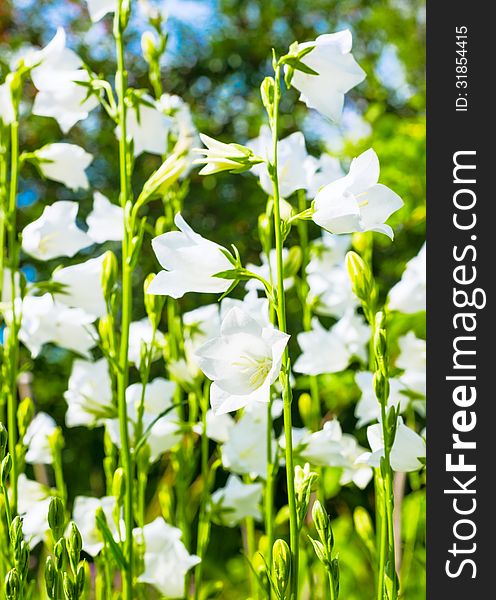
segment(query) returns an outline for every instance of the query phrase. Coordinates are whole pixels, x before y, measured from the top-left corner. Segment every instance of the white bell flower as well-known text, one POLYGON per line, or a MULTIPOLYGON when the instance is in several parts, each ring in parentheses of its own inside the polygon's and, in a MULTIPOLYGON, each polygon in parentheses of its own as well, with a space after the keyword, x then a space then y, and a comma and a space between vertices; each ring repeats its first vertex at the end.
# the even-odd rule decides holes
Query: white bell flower
MULTIPOLYGON (((230 432, 235 424, 234 419, 228 414, 215 415, 213 411, 209 409, 206 415, 206 434, 208 438, 220 444, 227 442, 229 438, 230 432)), ((194 429, 198 434, 202 434, 202 428, 200 422, 194 429)))
POLYGON ((396 361, 396 366, 404 371, 398 378, 404 385, 408 389, 415 393, 425 397, 426 393, 426 341, 417 337, 411 331, 398 339, 398 344, 400 349, 400 353, 396 361))
POLYGON ((282 356, 289 339, 288 335, 270 327, 263 327, 245 312, 234 306, 223 319, 219 337, 207 342, 197 350, 196 355, 200 367, 207 377, 213 381, 210 390, 210 400, 212 408, 216 414, 231 412, 257 401, 268 402, 270 398, 270 386, 277 379, 281 366, 282 356))
POLYGON ((27 449, 25 457, 25 461, 30 464, 52 464, 53 460, 49 442, 49 436, 56 430, 56 423, 52 417, 43 412, 39 412, 33 418, 26 431, 23 441, 24 445, 27 449))
POLYGON ((343 486, 353 482, 359 489, 365 489, 373 477, 373 469, 367 465, 356 463, 356 459, 363 454, 365 449, 360 446, 354 436, 347 434, 343 434, 341 442, 343 456, 348 463, 343 469, 340 479, 340 484, 343 486))
POLYGON ((313 199, 322 187, 344 176, 344 174, 338 159, 328 154, 322 154, 318 159, 312 156, 308 157, 305 163, 305 168, 307 176, 307 180, 306 189, 308 198, 313 199))
POLYGON ((326 330, 316 317, 312 321, 312 330, 298 334, 297 339, 303 353, 296 360, 293 367, 295 372, 310 375, 316 375, 339 372, 347 368, 352 358, 357 357, 363 360, 367 357, 365 347, 370 337, 370 330, 361 317, 355 314, 353 310, 348 310, 345 314, 330 330, 326 330))
POLYGON ((259 297, 255 290, 249 290, 242 300, 227 297, 222 300, 220 304, 220 316, 222 320, 232 308, 236 307, 244 311, 260 324, 265 327, 269 327, 271 324, 269 310, 269 302, 267 298, 263 297, 259 297))
POLYGON ((23 520, 22 527, 24 538, 28 542, 31 549, 44 540, 46 534, 49 530, 48 517, 49 508, 52 496, 55 496, 54 491, 36 481, 28 479, 24 473, 20 473, 18 479, 18 512, 23 520))
MULTIPOLYGON (((96 513, 97 509, 101 508, 106 518, 107 524, 115 540, 118 541, 118 529, 114 519, 113 513, 116 501, 114 496, 107 496, 100 498, 82 496, 78 496, 74 499, 73 514, 73 520, 81 534, 83 551, 93 557, 97 556, 104 546, 104 543, 102 535, 96 524, 96 513)), ((123 532, 124 528, 122 525, 121 529, 123 532)))
POLYGON ((181 540, 182 534, 181 530, 166 523, 162 517, 158 517, 153 521, 145 525, 142 529, 136 529, 132 532, 137 540, 143 540, 145 549, 144 556, 144 571, 139 575, 138 580, 154 586, 165 598, 183 598, 185 593, 185 577, 188 571, 200 562, 200 558, 195 555, 190 555, 181 540))
POLYGON ((159 272, 152 281, 147 289, 147 293, 170 296, 174 298, 181 298, 186 292, 217 293, 224 293, 233 281, 213 276, 218 273, 233 269, 233 265, 225 255, 226 250, 221 246, 204 238, 192 230, 179 213, 175 216, 175 223, 179 230, 165 233, 152 240, 152 247, 159 262, 165 270, 159 272))
MULTIPOLYGON (((142 430, 143 432, 149 429, 146 443, 150 449, 150 459, 153 463, 163 454, 175 446, 181 439, 181 426, 179 417, 176 409, 171 410, 165 415, 157 419, 161 413, 172 407, 174 392, 177 384, 162 378, 156 378, 146 385, 144 396, 142 430)), ((143 393, 143 387, 140 382, 129 386, 126 391, 126 397, 129 435, 133 445, 137 443, 135 430, 137 422, 137 416, 143 393)), ((121 448, 120 425, 118 419, 113 419, 106 422, 106 428, 113 442, 117 447, 121 448)))
POLYGON ((58 201, 45 207, 41 216, 26 226, 22 232, 22 248, 28 254, 39 260, 49 260, 63 256, 72 257, 81 250, 93 244, 91 238, 83 231, 77 227, 76 222, 79 204, 71 201, 58 201))
POLYGON ((426 310, 426 244, 424 243, 418 254, 407 263, 406 268, 400 280, 389 292, 389 301, 388 306, 390 310, 396 310, 406 314, 410 314, 426 310))
POLYGON ((68 408, 65 419, 67 427, 82 426, 91 427, 104 424, 105 419, 114 417, 116 413, 116 408, 113 404, 111 382, 107 360, 102 358, 94 362, 77 359, 74 361, 68 383, 68 388, 64 395, 68 408))
MULTIPOLYGON (((355 408, 354 416, 358 419, 357 428, 363 427, 373 421, 379 420, 381 413, 381 406, 375 395, 373 383, 373 372, 355 372, 355 381, 361 392, 361 397, 355 408)), ((388 412, 391 407, 396 407, 400 413, 406 409, 409 403, 409 399, 402 391, 406 390, 404 384, 397 379, 391 378, 389 382, 390 391, 386 411, 388 412)))
MULTIPOLYGON (((148 352, 152 341, 153 329, 149 319, 146 317, 138 321, 130 323, 129 333, 128 356, 129 362, 133 364, 138 368, 140 367, 142 355, 141 356, 142 346, 146 345, 148 352)), ((153 348, 151 352, 151 360, 154 361, 160 358, 161 354, 161 350, 165 343, 165 335, 161 332, 156 330, 153 348)))
POLYGON ((79 121, 86 118, 91 111, 100 103, 94 95, 87 96, 87 87, 79 84, 89 82, 91 76, 83 67, 83 62, 77 54, 66 47, 66 37, 65 32, 62 28, 58 28, 57 33, 45 48, 31 57, 31 61, 35 64, 40 63, 32 69, 31 74, 34 85, 39 90, 35 98, 32 111, 34 115, 51 117, 57 120, 62 131, 66 133, 79 121))
MULTIPOLYGON (((398 423, 394 442, 391 451, 390 458, 391 466, 394 471, 405 472, 411 472, 421 469, 426 455, 426 447, 425 440, 413 430, 404 424, 402 418, 398 416, 398 423)), ((367 427, 367 437, 371 449, 371 453, 365 453, 356 459, 356 463, 365 463, 374 468, 379 468, 381 459, 384 455, 384 442, 381 422, 367 427)))
POLYGON ((88 189, 89 183, 85 170, 93 160, 93 156, 77 145, 66 143, 53 143, 44 146, 35 152, 34 156, 39 160, 38 164, 42 174, 47 178, 62 183, 68 188, 74 191, 81 189, 88 189))
POLYGON ((44 344, 51 343, 75 352, 83 356, 90 356, 90 351, 96 344, 96 332, 92 324, 94 318, 80 309, 69 308, 54 301, 51 295, 47 293, 42 296, 27 296, 23 299, 21 307, 22 317, 19 339, 24 343, 34 358, 39 354, 44 344))
POLYGON ((300 60, 318 74, 309 74, 296 70, 294 72, 291 85, 300 92, 300 99, 310 108, 316 109, 323 115, 334 121, 340 120, 344 102, 344 94, 364 80, 366 75, 362 68, 357 63, 351 53, 352 43, 352 36, 350 30, 344 30, 336 33, 320 35, 315 41, 298 44, 298 51, 314 46, 312 50, 300 60))
MULTIPOLYGON (((147 104, 141 103, 128 109, 126 115, 126 129, 127 137, 133 140, 134 156, 138 156, 144 152, 155 154, 162 156, 167 153, 167 146, 168 136, 171 125, 171 119, 165 115, 157 108, 154 100, 149 96, 143 96, 147 104)), ((120 137, 120 131, 118 127, 115 132, 119 140, 120 137)))
POLYGON ((6 126, 10 125, 14 121, 15 117, 14 107, 12 101, 11 91, 9 83, 6 82, 0 85, 0 121, 6 126))
POLYGON ((101 255, 78 264, 73 265, 56 270, 52 277, 52 281, 66 285, 64 291, 54 295, 56 301, 67 306, 84 310, 87 314, 95 319, 101 317, 106 314, 106 306, 101 283, 102 277, 103 262, 105 255, 101 255))
POLYGON ((96 243, 103 243, 107 241, 122 241, 124 236, 124 212, 122 208, 110 202, 110 200, 97 190, 94 194, 93 208, 86 220, 88 227, 87 235, 96 243))
MULTIPOLYGON (((307 185, 307 172, 305 165, 308 158, 304 137, 301 132, 296 132, 279 141, 277 146, 279 190, 282 197, 286 198, 299 189, 305 189, 307 185)), ((259 156, 269 162, 273 161, 273 150, 272 135, 268 126, 264 125, 260 130, 259 137, 249 141, 247 145, 252 149, 255 155, 259 156)), ((265 162, 252 167, 252 172, 259 177, 260 184, 267 195, 273 196, 273 185, 265 162)))
POLYGON ((262 499, 262 483, 257 483, 245 484, 235 475, 230 475, 224 488, 217 489, 212 495, 211 500, 215 514, 220 521, 225 525, 229 527, 234 527, 244 519, 250 516, 260 521, 261 517, 259 505, 262 499))
POLYGON ((353 160, 347 175, 323 187, 317 194, 314 201, 314 211, 312 217, 315 223, 330 232, 336 234, 371 231, 382 233, 393 239, 394 235, 391 227, 385 223, 389 217, 403 206, 403 202, 399 196, 389 188, 378 183, 380 168, 378 158, 374 150, 369 149, 353 160))
POLYGON ((117 10, 118 0, 86 0, 91 21, 96 22, 100 21, 106 14, 114 12, 117 10))

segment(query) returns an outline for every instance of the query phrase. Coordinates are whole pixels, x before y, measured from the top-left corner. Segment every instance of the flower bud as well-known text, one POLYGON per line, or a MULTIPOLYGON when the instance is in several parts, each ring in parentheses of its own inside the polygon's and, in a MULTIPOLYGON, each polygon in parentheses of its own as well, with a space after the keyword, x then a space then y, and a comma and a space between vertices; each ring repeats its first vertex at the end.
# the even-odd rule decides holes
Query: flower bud
POLYGON ((379 370, 374 373, 373 382, 374 391, 377 398, 380 404, 386 405, 387 401, 389 397, 389 388, 390 390, 389 379, 385 375, 382 370, 379 370))
POLYGON ((67 539, 67 549, 70 559, 71 565, 77 565, 79 562, 80 555, 82 548, 82 538, 78 528, 75 523, 76 522, 71 521, 69 528, 69 533, 67 539))
POLYGON ((19 404, 17 412, 17 417, 19 433, 19 437, 23 438, 26 433, 27 429, 33 418, 34 414, 34 405, 32 399, 26 396, 19 404))
POLYGON ((52 455, 57 461, 60 456, 60 454, 64 447, 65 443, 61 427, 56 427, 53 432, 49 435, 48 440, 52 455))
POLYGON ((328 555, 328 559, 330 560, 331 555, 334 544, 334 539, 329 516, 318 500, 316 500, 312 509, 312 517, 319 537, 328 555))
POLYGON ((153 327, 158 328, 163 308, 165 301, 165 297, 160 295, 148 294, 147 290, 151 282, 155 278, 155 273, 150 273, 145 280, 144 285, 144 300, 146 312, 153 327))
POLYGON ((114 253, 110 251, 107 251, 104 256, 102 267, 101 283, 104 297, 107 303, 109 303, 114 292, 118 276, 118 262, 114 253))
POLYGON ((118 506, 122 506, 124 498, 125 492, 125 474, 123 468, 120 467, 116 469, 113 477, 112 488, 112 494, 115 498, 118 506))
POLYGON ((0 422, 0 461, 4 458, 8 440, 8 433, 3 423, 0 422))
POLYGON ((17 600, 19 597, 20 586, 20 582, 17 570, 14 568, 7 573, 5 580, 5 592, 7 600, 17 600))
POLYGON ((61 499, 57 497, 53 497, 50 502, 48 514, 48 522, 51 530, 52 530, 55 540, 59 538, 65 525, 65 512, 63 503, 61 499))
POLYGON ((356 532, 359 536, 372 555, 374 555, 375 551, 374 530, 371 518, 369 514, 365 508, 358 506, 353 513, 353 518, 356 532))
POLYGON ((12 466, 12 458, 9 452, 2 461, 0 469, 0 478, 2 486, 5 487, 7 482, 7 479, 10 473, 12 466))
POLYGON ((64 570, 67 560, 67 553, 66 542, 65 538, 61 537, 55 544, 54 547, 55 567, 56 571, 60 572, 64 570))
POLYGON ((265 77, 260 87, 260 91, 262 102, 270 119, 272 119, 273 114, 275 82, 273 77, 265 77))
POLYGON ((363 260, 357 253, 351 251, 346 254, 346 265, 349 277, 351 281, 352 289, 354 293, 365 305, 369 305, 372 299, 374 288, 374 282, 370 269, 363 260))
POLYGON ((29 556, 30 552, 28 543, 26 541, 22 540, 18 546, 14 555, 15 565, 21 580, 25 579, 27 575, 29 564, 29 556))
POLYGON ((141 38, 141 47, 144 60, 149 64, 156 59, 157 55, 156 40, 154 34, 150 31, 144 31, 141 38))
POLYGON ((149 178, 144 185, 137 201, 139 205, 146 203, 154 194, 163 194, 172 184, 176 182, 186 169, 187 164, 184 156, 173 152, 149 178))
POLYGON ((63 577, 63 587, 66 600, 77 600, 76 588, 75 584, 67 572, 64 572, 63 577))
POLYGON ((291 553, 287 543, 281 539, 277 539, 273 546, 273 571, 278 592, 280 597, 283 598, 288 587, 290 579, 291 567, 291 553))
POLYGON ((55 590, 56 586, 57 576, 53 559, 51 556, 48 556, 45 563, 44 578, 45 576, 45 583, 47 594, 50 599, 55 599, 55 590))
POLYGON ((292 277, 296 275, 301 266, 302 254, 300 246, 292 246, 289 250, 286 258, 284 262, 284 277, 288 278, 292 277))
POLYGON ((312 404, 312 400, 310 394, 305 392, 300 395, 298 399, 298 403, 299 411, 303 423, 306 427, 310 427, 314 418, 312 404))
POLYGON ((76 597, 81 597, 83 593, 87 577, 86 571, 87 567, 87 563, 83 560, 79 565, 77 569, 75 582, 77 595, 76 597))

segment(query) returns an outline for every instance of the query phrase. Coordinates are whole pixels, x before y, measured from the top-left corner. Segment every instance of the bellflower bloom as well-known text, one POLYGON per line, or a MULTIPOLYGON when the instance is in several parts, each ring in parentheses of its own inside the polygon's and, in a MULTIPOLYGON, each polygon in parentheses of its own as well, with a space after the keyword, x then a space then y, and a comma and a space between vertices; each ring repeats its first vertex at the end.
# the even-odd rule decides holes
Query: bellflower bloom
POLYGON ((294 372, 310 375, 316 375, 344 371, 354 356, 362 360, 366 359, 365 346, 370 336, 370 330, 361 317, 355 314, 353 310, 349 310, 330 330, 326 330, 315 317, 312 321, 312 330, 297 334, 297 340, 303 352, 294 363, 294 372))
POLYGON ((213 493, 211 498, 214 514, 221 523, 229 527, 234 527, 245 518, 250 517, 260 520, 261 516, 259 506, 262 499, 262 483, 244 484, 236 475, 230 475, 224 488, 219 488, 213 493))
POLYGON ((283 353, 289 339, 288 335, 270 327, 263 327, 245 312, 234 306, 223 319, 219 337, 209 341, 199 348, 196 353, 198 364, 207 377, 213 381, 210 390, 210 401, 215 414, 231 412, 257 401, 268 402, 270 397, 270 387, 279 374, 283 353))
POLYGON ((63 292, 54 295, 56 301, 68 306, 84 310, 87 314, 95 319, 106 315, 106 306, 101 285, 103 264, 105 255, 103 254, 98 257, 90 259, 81 263, 69 266, 55 271, 52 277, 52 281, 65 285, 63 292))
POLYGON ((77 227, 76 220, 79 207, 78 202, 66 201, 58 201, 45 207, 41 216, 26 226, 22 233, 22 248, 28 254, 39 260, 49 260, 63 256, 72 257, 82 249, 94 244, 91 238, 83 231, 77 227))
MULTIPOLYGON (((128 354, 129 362, 139 368, 141 363, 141 358, 142 345, 145 344, 148 349, 152 341, 153 328, 147 316, 139 321, 135 321, 130 324, 128 354)), ((151 360, 154 361, 160 358, 161 354, 161 349, 165 342, 165 338, 162 332, 156 331, 155 335, 154 346, 151 353, 151 360)))
POLYGON ((25 458, 26 462, 32 464, 52 464, 53 460, 49 442, 49 436, 56 430, 56 424, 53 418, 43 412, 38 412, 29 425, 22 441, 27 449, 25 458))
POLYGON ((65 419, 67 427, 84 426, 90 427, 104 424, 105 419, 115 417, 116 409, 113 405, 111 382, 107 361, 104 357, 94 362, 87 361, 78 359, 74 361, 68 383, 68 390, 63 394, 68 406, 65 419))
POLYGON ((96 22, 100 21, 104 16, 110 12, 114 12, 117 10, 118 0, 86 0, 91 21, 96 22))
POLYGON ((81 189, 88 189, 89 183, 85 170, 93 160, 93 156, 77 145, 66 143, 54 143, 43 146, 33 154, 38 160, 38 165, 43 175, 47 178, 63 184, 70 189, 74 191, 81 189))
MULTIPOLYGON (((358 420, 357 425, 358 429, 373 421, 379 420, 381 413, 381 406, 375 395, 373 383, 373 373, 369 372, 357 372, 355 375, 355 381, 361 392, 361 397, 355 408, 355 416, 358 420)), ((390 408, 394 406, 402 413, 407 407, 410 399, 403 393, 405 386, 397 379, 389 379, 390 391, 386 411, 388 414, 390 408)))
POLYGON ((0 121, 2 121, 5 126, 10 125, 14 121, 15 117, 14 108, 12 102, 11 92, 9 83, 6 82, 0 85, 0 121))
POLYGON ((400 353, 396 361, 396 366, 405 371, 398 379, 410 390, 425 397, 426 393, 426 341, 416 337, 414 333, 410 331, 405 335, 399 338, 398 342, 400 349, 400 353))
POLYGON ((312 156, 308 157, 304 165, 306 171, 307 179, 306 189, 308 198, 313 199, 322 187, 344 176, 344 174, 338 159, 327 154, 322 154, 318 159, 312 156))
POLYGON ((94 194, 93 208, 86 220, 88 227, 87 235, 96 243, 103 243, 107 241, 122 241, 124 234, 124 212, 122 208, 110 202, 108 198, 96 190, 94 194))
POLYGON ((162 517, 158 517, 152 522, 147 524, 141 529, 136 529, 132 532, 138 540, 143 539, 145 551, 144 556, 144 571, 138 577, 138 581, 153 585, 165 598, 183 598, 185 591, 185 577, 188 571, 200 562, 200 558, 195 555, 190 555, 181 540, 182 534, 181 530, 166 523, 162 517))
MULTIPOLYGON (((171 119, 165 115, 157 108, 154 99, 146 95, 142 98, 146 101, 146 104, 140 103, 128 109, 126 117, 127 137, 133 140, 134 156, 138 156, 144 152, 155 154, 162 156, 167 153, 167 143, 169 131, 171 124, 171 119)), ((116 132, 117 137, 120 138, 120 131, 117 127, 116 132)))
MULTIPOLYGON (((301 132, 296 132, 278 141, 278 166, 279 186, 281 197, 286 198, 299 189, 306 189, 307 179, 306 161, 309 157, 307 153, 304 136, 301 132)), ((268 126, 264 125, 260 131, 259 137, 249 141, 248 145, 256 155, 260 156, 269 163, 273 160, 273 152, 272 135, 268 126)), ((267 195, 273 195, 273 185, 268 172, 267 163, 253 166, 252 171, 259 178, 261 186, 267 195)))
POLYGON ((30 351, 32 356, 36 357, 40 352, 44 344, 51 343, 75 352, 84 356, 90 356, 90 351, 96 344, 96 333, 91 323, 95 319, 80 309, 67 307, 54 301, 51 295, 47 293, 42 296, 27 296, 23 299, 21 307, 22 313, 22 320, 19 338, 30 351))
POLYGON ((407 263, 406 268, 400 280, 389 292, 389 301, 388 305, 390 310, 396 310, 406 314, 410 314, 426 310, 426 244, 424 243, 418 254, 407 263))
POLYGON ((344 94, 364 80, 366 75, 351 54, 352 42, 352 36, 350 30, 344 30, 336 33, 320 35, 315 41, 298 44, 298 52, 313 46, 312 50, 302 58, 301 62, 318 74, 308 74, 295 69, 292 79, 291 85, 300 92, 300 99, 310 108, 314 108, 323 115, 334 121, 340 120, 344 102, 344 94))
POLYGON ((200 148, 194 149, 195 152, 203 154, 202 158, 194 160, 194 164, 200 164, 205 165, 198 174, 202 175, 209 175, 224 171, 238 172, 242 172, 261 162, 262 159, 254 155, 251 149, 242 145, 233 143, 224 143, 214 139, 204 134, 200 134, 200 139, 207 148, 200 148))
POLYGON ((100 498, 81 496, 77 496, 74 501, 73 512, 73 520, 78 528, 82 538, 82 549, 88 554, 93 557, 97 556, 104 546, 104 541, 101 533, 96 524, 96 513, 97 509, 101 508, 105 515, 108 526, 115 540, 118 540, 118 530, 114 519, 113 512, 115 508, 116 499, 112 496, 107 496, 100 498))
POLYGON ((213 276, 217 273, 233 269, 233 265, 224 253, 226 249, 219 245, 204 238, 192 230, 179 213, 175 216, 175 223, 179 230, 165 233, 152 240, 152 247, 159 262, 165 270, 159 272, 152 281, 147 289, 147 293, 170 296, 174 298, 181 298, 186 292, 223 293, 228 289, 233 281, 213 276))
POLYGON ((384 222, 395 212, 403 206, 403 202, 399 196, 389 188, 378 183, 380 167, 378 158, 374 150, 370 149, 353 160, 347 175, 323 187, 315 197, 312 217, 315 223, 330 232, 336 234, 371 231, 382 233, 393 239, 393 229, 384 222))
POLYGON ((38 91, 34 101, 32 112, 36 115, 55 118, 65 134, 79 121, 86 118, 90 112, 100 103, 94 95, 87 96, 87 87, 79 84, 90 82, 90 75, 83 67, 83 62, 77 54, 66 47, 66 36, 63 29, 59 28, 55 36, 43 50, 33 55, 31 61, 35 64, 40 63, 32 69, 31 76, 34 84, 38 91))
POLYGON ((18 479, 18 511, 23 520, 22 527, 24 538, 28 542, 31 549, 44 540, 46 534, 49 530, 48 515, 51 497, 55 495, 55 491, 33 480, 28 479, 24 473, 20 473, 18 479))
MULTIPOLYGON (((206 434, 208 438, 220 444, 223 444, 228 441, 231 430, 235 424, 234 419, 228 414, 215 415, 211 409, 208 409, 206 416, 206 434)), ((202 435, 203 433, 203 427, 201 422, 194 425, 193 429, 197 434, 202 435)))
MULTIPOLYGON (((398 416, 398 421, 396 433, 390 456, 391 466, 394 471, 403 472, 409 472, 416 471, 422 468, 426 453, 425 446, 425 440, 413 430, 404 424, 402 419, 398 416)), ((357 458, 356 463, 365 463, 374 468, 379 468, 381 459, 384 455, 384 442, 382 433, 382 424, 378 423, 367 427, 367 437, 372 452, 364 454, 357 458)))

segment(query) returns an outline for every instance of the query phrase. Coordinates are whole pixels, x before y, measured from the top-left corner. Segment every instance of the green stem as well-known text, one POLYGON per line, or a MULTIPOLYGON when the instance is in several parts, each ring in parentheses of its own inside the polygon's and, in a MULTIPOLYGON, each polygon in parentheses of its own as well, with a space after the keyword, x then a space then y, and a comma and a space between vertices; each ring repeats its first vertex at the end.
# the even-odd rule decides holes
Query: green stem
MULTIPOLYGON (((272 572, 272 555, 274 540, 274 463, 272 439, 273 430, 272 407, 272 399, 267 406, 267 428, 266 432, 267 438, 267 451, 266 478, 264 504, 265 506, 265 531, 267 539, 267 563, 270 575, 272 572)), ((267 591, 268 599, 270 600, 272 592, 270 577, 267 586, 267 591)))
MULTIPOLYGON (((292 417, 291 413, 292 393, 290 382, 291 367, 288 350, 286 346, 282 359, 280 378, 283 392, 285 449, 288 501, 290 528, 290 546, 292 559, 291 580, 291 599, 296 600, 298 596, 298 577, 299 539, 296 500, 294 482, 294 470, 292 440, 292 417)), ((277 156, 279 105, 281 93, 280 86, 280 67, 278 64, 275 70, 275 81, 273 115, 271 121, 273 152, 273 163, 270 168, 273 185, 274 209, 274 225, 277 265, 277 311, 279 330, 287 334, 285 291, 284 286, 283 251, 282 226, 280 212, 280 197, 278 177, 278 160, 277 156)))
POLYGON ((379 561, 377 581, 377 600, 384 600, 384 592, 385 588, 384 584, 385 580, 385 571, 387 548, 387 524, 386 517, 384 513, 384 504, 383 500, 384 492, 383 480, 379 469, 375 469, 375 476, 376 504, 377 523, 379 532, 379 561))
MULTIPOLYGON (((128 567, 123 575, 123 599, 128 600, 133 600, 133 528, 134 524, 133 505, 134 471, 129 439, 126 397, 126 391, 128 383, 128 360, 129 330, 132 317, 132 269, 130 263, 130 243, 134 232, 129 230, 129 224, 125 215, 125 233, 122 245, 122 279, 121 334, 119 358, 119 364, 120 368, 117 377, 117 396, 121 443, 121 459, 126 478, 124 506, 124 516, 126 533, 125 546, 125 553, 128 567)), ((127 74, 125 68, 123 35, 125 28, 125 18, 123 4, 123 0, 119 0, 114 22, 114 32, 116 44, 117 63, 116 80, 116 89, 118 101, 118 118, 120 130, 119 145, 120 191, 120 202, 123 209, 131 199, 131 192, 129 178, 129 151, 127 138, 125 97, 127 86, 127 74)))
MULTIPOLYGON (((256 548, 254 519, 250 517, 245 518, 246 548, 246 552, 248 559, 251 563, 255 554, 256 548)), ((253 569, 249 569, 250 583, 250 597, 253 599, 258 598, 258 584, 253 569)), ((245 478, 245 482, 249 483, 249 479, 245 478)))

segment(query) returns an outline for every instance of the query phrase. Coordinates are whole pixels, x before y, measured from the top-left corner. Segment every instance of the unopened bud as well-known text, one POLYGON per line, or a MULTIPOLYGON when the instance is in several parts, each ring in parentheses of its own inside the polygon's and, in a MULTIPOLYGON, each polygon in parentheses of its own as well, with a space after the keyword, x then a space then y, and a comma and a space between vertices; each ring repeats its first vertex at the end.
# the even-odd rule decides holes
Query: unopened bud
POLYGON ((64 572, 63 579, 63 585, 65 597, 68 600, 77 600, 76 590, 76 586, 67 572, 64 572))
POLYGON ((23 540, 22 524, 22 520, 19 516, 15 516, 11 524, 9 532, 10 536, 11 544, 15 554, 20 545, 23 540))
POLYGON ((366 305, 371 303, 374 287, 374 282, 370 269, 363 260, 357 253, 351 251, 346 254, 346 265, 349 277, 351 281, 352 289, 355 295, 366 305))
POLYGON ((144 60, 149 64, 156 59, 157 51, 156 44, 156 40, 154 34, 150 31, 146 31, 142 33, 141 42, 141 47, 144 60))
POLYGON ((80 555, 82 548, 82 538, 78 528, 72 520, 69 526, 69 533, 67 537, 67 548, 70 558, 71 564, 76 566, 79 562, 80 555))
POLYGON ((75 582, 76 586, 77 597, 81 597, 83 593, 87 576, 86 572, 87 566, 86 561, 82 561, 79 565, 77 569, 75 582))
POLYGON ((17 600, 19 597, 20 587, 20 583, 19 576, 16 569, 14 568, 7 573, 5 580, 5 592, 7 600, 17 600))
POLYGON ((17 416, 19 433, 19 437, 23 438, 33 418, 34 414, 34 405, 32 399, 26 396, 19 404, 17 412, 17 416))
POLYGON ((382 370, 379 370, 374 373, 373 382, 374 392, 376 397, 381 404, 386 405, 389 397, 389 391, 390 389, 389 380, 383 372, 382 370))
POLYGON ((57 460, 59 459, 61 451, 64 449, 65 443, 61 427, 56 427, 53 431, 48 437, 49 444, 53 457, 57 460))
POLYGON ((118 262, 114 253, 110 251, 107 251, 104 256, 102 267, 101 283, 104 297, 107 303, 109 303, 115 288, 118 276, 118 262))
POLYGON ((44 573, 46 590, 47 590, 47 594, 50 599, 55 599, 55 591, 57 576, 53 559, 50 555, 46 560, 44 573))
POLYGON ((273 546, 273 569, 276 585, 281 598, 283 598, 289 584, 291 569, 291 553, 287 543, 281 539, 277 539, 273 546))
POLYGON ((273 112, 274 102, 274 98, 275 82, 273 77, 265 77, 260 87, 260 91, 262 102, 270 118, 272 118, 273 112))
POLYGON ((26 541, 22 540, 18 546, 14 555, 15 565, 21 580, 24 580, 27 575, 29 564, 29 556, 30 552, 28 543, 26 541))
POLYGON ((2 486, 6 487, 7 480, 11 470, 12 466, 12 459, 9 453, 3 458, 0 469, 0 478, 2 486))
POLYGON ((125 492, 125 484, 126 486, 124 469, 120 467, 116 469, 113 477, 112 488, 112 494, 115 498, 118 506, 122 506, 124 498, 125 492))
POLYGON ((147 290, 155 275, 154 273, 150 273, 145 280, 144 285, 144 300, 146 312, 154 328, 158 328, 165 300, 164 296, 152 294, 148 294, 147 290))
POLYGON ((4 458, 8 440, 8 433, 3 423, 0 422, 0 461, 4 458))
POLYGON ((55 568, 59 573, 64 570, 67 560, 67 555, 66 540, 62 537, 56 542, 54 546, 55 568))
POLYGON ((334 543, 334 539, 329 517, 327 513, 318 500, 316 500, 312 508, 312 518, 319 537, 327 552, 330 559, 330 557, 334 543))
POLYGON ((48 514, 48 521, 50 528, 54 534, 55 539, 59 538, 65 525, 65 512, 63 503, 61 499, 57 497, 53 497, 50 502, 48 514))

